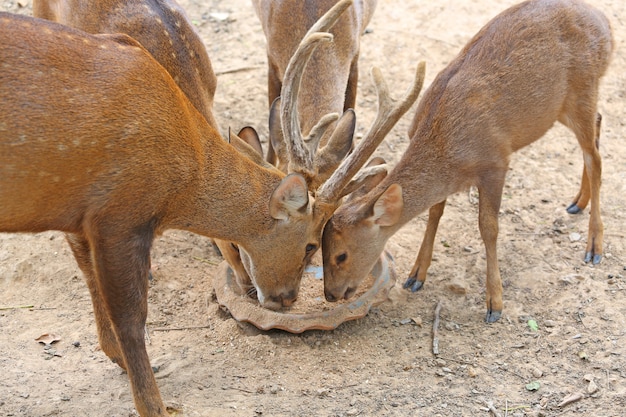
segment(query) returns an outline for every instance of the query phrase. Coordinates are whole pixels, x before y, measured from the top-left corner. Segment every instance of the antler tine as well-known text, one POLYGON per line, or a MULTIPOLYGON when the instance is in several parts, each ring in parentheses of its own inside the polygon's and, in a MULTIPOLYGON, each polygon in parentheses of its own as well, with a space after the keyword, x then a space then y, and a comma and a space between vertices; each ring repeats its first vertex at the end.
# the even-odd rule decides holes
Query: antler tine
POLYGON ((413 83, 400 101, 394 100, 389 94, 387 85, 379 69, 375 67, 372 72, 378 95, 379 107, 376 117, 370 129, 358 146, 341 164, 333 174, 330 179, 323 184, 317 194, 318 198, 330 203, 336 203, 344 195, 342 191, 376 149, 385 137, 397 122, 401 118, 417 99, 423 85, 425 74, 425 62, 420 62, 417 67, 416 75, 413 83))
POLYGON ((309 59, 320 41, 329 41, 333 40, 333 35, 325 32, 331 28, 345 9, 352 4, 354 0, 343 0, 335 5, 328 11, 312 26, 304 37, 289 63, 285 72, 281 94, 282 99, 280 111, 282 129, 290 159, 289 164, 289 172, 299 171, 309 177, 314 176, 313 158, 317 145, 326 128, 337 119, 338 115, 326 115, 317 123, 308 138, 312 151, 308 150, 301 132, 297 108, 297 98, 304 69, 309 59))

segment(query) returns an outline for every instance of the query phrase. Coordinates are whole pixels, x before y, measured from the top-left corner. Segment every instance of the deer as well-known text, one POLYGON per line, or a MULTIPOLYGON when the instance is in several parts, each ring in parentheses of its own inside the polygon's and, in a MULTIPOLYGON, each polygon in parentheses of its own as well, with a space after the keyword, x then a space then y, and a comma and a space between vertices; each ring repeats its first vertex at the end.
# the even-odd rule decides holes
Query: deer
MULTIPOLYGON (((415 101, 422 87, 425 71, 424 62, 418 65, 414 80, 402 99, 397 102, 389 96, 388 88, 378 68, 372 68, 372 74, 379 98, 379 112, 368 133, 368 139, 362 141, 357 152, 349 158, 344 159, 346 154, 352 147, 355 124, 355 114, 352 108, 347 108, 339 119, 337 113, 331 113, 321 116, 319 122, 310 129, 310 133, 305 137, 304 128, 300 122, 309 119, 300 113, 305 106, 299 105, 301 98, 309 98, 312 86, 307 81, 310 73, 304 69, 296 70, 295 63, 308 68, 311 63, 308 59, 295 58, 310 38, 321 32, 330 32, 331 28, 346 24, 342 17, 353 3, 353 0, 340 0, 324 13, 308 30, 286 67, 282 83, 276 87, 281 92, 272 102, 272 109, 270 113, 270 130, 280 134, 280 162, 277 167, 280 171, 301 173, 307 180, 310 191, 318 197, 315 204, 319 218, 326 220, 338 206, 344 196, 357 192, 374 179, 386 172, 387 166, 380 156, 369 162, 363 171, 359 172, 389 131, 415 101), (319 148, 320 140, 325 136, 329 136, 326 147, 319 148), (328 128, 335 123, 334 130, 328 128), (282 97, 288 98, 287 105, 282 97), (297 144, 298 148, 293 148, 292 144, 297 144)), ((236 244, 217 240, 216 244, 234 272, 236 286, 234 290, 240 294, 254 296, 255 289, 242 264, 242 260, 236 244)), ((254 129, 247 128, 238 133, 248 144, 257 144, 261 141, 254 129)), ((252 156, 258 163, 264 163, 257 158, 263 153, 256 145, 254 153, 249 147, 247 154, 252 156)), ((363 12, 363 4, 355 4, 358 14, 363 12)), ((334 80, 336 76, 331 69, 328 77, 334 80)), ((320 57, 311 50, 308 56, 320 57)), ((375 2, 371 2, 367 5, 373 10, 375 2)), ((265 4, 269 9, 279 4, 265 4)), ((335 35, 330 33, 328 39, 335 40, 335 35)), ((310 3, 305 9, 312 9, 314 5, 310 3)), ((353 85, 356 93, 356 74, 353 85)), ((283 23, 280 19, 273 17, 274 21, 283 23)), ((345 35, 341 30, 337 36, 345 35)), ((261 3, 254 3, 259 8, 261 3)), ((266 162, 273 164, 269 158, 266 162)))
POLYGON ((428 221, 417 259, 403 287, 415 292, 423 287, 432 257, 435 234, 448 196, 475 185, 479 192, 478 224, 486 253, 486 323, 493 323, 501 317, 503 307, 502 284, 497 255, 498 217, 503 188, 511 154, 541 137, 558 121, 573 131, 583 152, 584 166, 580 190, 566 210, 570 213, 580 212, 591 202, 588 235, 584 261, 596 264, 601 261, 603 250, 603 227, 600 212, 601 157, 599 151, 601 116, 597 110, 600 79, 608 68, 614 45, 609 21, 599 10, 579 0, 529 0, 507 9, 487 23, 436 77, 419 102, 408 132, 410 143, 397 164, 381 181, 364 195, 343 204, 326 224, 322 240, 325 298, 330 301, 349 298, 374 265, 389 238, 411 219, 428 209, 428 221))
POLYGON ((100 0, 93 2, 87 2, 83 0, 33 0, 33 16, 61 23, 93 34, 104 33, 125 33, 139 42, 169 73, 196 108, 218 132, 218 125, 213 114, 213 101, 217 83, 217 79, 204 44, 183 9, 173 0, 148 1, 138 0, 100 0))
POLYGON ((353 141, 342 141, 336 144, 342 149, 338 152, 329 145, 330 131, 320 136, 315 136, 314 127, 323 116, 334 113, 340 114, 350 109, 354 109, 356 104, 360 39, 371 19, 378 0, 320 0, 295 1, 291 0, 251 0, 262 27, 267 43, 268 74, 267 79, 269 109, 269 139, 266 160, 288 173, 289 159, 279 114, 281 90, 289 61, 300 41, 323 14, 334 6, 345 7, 352 3, 351 7, 336 20, 325 24, 324 30, 334 35, 334 41, 319 46, 307 66, 300 90, 299 105, 300 125, 306 140, 313 149, 320 145, 320 152, 316 157, 319 161, 311 187, 314 190, 327 180, 346 154, 353 149, 353 141), (328 156, 335 154, 340 157, 334 158, 328 156))
MULTIPOLYGON (((305 175, 295 171, 287 174, 259 163, 249 145, 240 139, 228 144, 176 84, 172 77, 139 42, 125 34, 90 34, 52 21, 0 12, 0 199, 0 233, 32 233, 50 230, 63 232, 90 291, 100 347, 109 358, 127 371, 136 409, 142 417, 168 415, 150 365, 144 338, 151 245, 156 236, 169 229, 178 229, 236 243, 243 265, 256 290, 260 305, 273 310, 291 304, 296 299, 303 269, 320 245, 323 226, 340 202, 310 193, 305 175)), ((380 142, 417 97, 424 72, 400 102, 391 99, 380 75, 382 121, 372 124, 374 137, 365 137, 364 142, 380 142)), ((289 79, 299 83, 301 72, 316 44, 333 39, 329 33, 313 33, 303 44, 303 52, 295 54, 289 79)), ((360 165, 352 163, 344 175, 334 174, 333 187, 339 194, 360 176, 360 165)), ((295 113, 297 85, 281 104, 284 114, 295 113)), ((305 143, 287 143, 295 156, 310 156, 305 143)), ((336 125, 351 128, 352 112, 336 125)))

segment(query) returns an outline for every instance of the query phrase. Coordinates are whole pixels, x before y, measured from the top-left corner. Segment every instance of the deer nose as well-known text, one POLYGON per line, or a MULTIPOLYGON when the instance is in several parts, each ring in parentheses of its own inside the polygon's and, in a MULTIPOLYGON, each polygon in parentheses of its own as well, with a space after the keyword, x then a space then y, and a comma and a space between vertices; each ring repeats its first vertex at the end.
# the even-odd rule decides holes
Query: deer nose
POLYGON ((269 297, 271 301, 280 305, 284 307, 288 307, 292 305, 295 301, 297 297, 297 290, 291 290, 287 292, 284 292, 278 295, 273 295, 269 297))
POLYGON ((328 302, 335 302, 337 301, 337 297, 330 292, 325 290, 325 297, 328 302))

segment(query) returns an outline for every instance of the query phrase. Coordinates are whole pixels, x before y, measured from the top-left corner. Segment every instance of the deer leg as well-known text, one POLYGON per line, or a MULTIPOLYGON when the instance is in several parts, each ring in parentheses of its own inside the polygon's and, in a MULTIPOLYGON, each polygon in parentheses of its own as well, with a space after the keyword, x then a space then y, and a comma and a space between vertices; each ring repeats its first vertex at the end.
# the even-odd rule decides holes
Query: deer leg
POLYGON ((100 291, 97 286, 92 261, 92 253, 88 241, 83 235, 75 234, 66 234, 66 238, 77 262, 85 277, 91 296, 96 324, 100 346, 106 355, 114 362, 124 369, 126 368, 119 345, 111 327, 111 322, 102 299, 100 291))
POLYGON ((98 243, 93 245, 94 263, 98 291, 108 314, 113 332, 117 339, 128 374, 136 408, 140 416, 168 416, 160 395, 145 346, 144 331, 147 315, 148 274, 150 266, 150 249, 153 236, 153 227, 148 226, 131 234, 122 232, 109 224, 109 228, 103 227, 93 241, 98 243))
POLYGON ((487 178, 483 178, 478 186, 479 194, 479 227, 482 239, 486 250, 487 266, 486 289, 486 302, 487 310, 485 321, 489 323, 497 321, 501 316, 503 307, 502 292, 502 283, 497 256, 497 239, 499 230, 498 217, 501 201, 502 192, 506 173, 506 168, 492 171, 487 178))
MULTIPOLYGON (((591 188, 588 176, 586 172, 586 168, 584 166, 582 176, 581 187, 579 192, 572 202, 567 208, 567 212, 571 214, 577 214, 583 211, 587 205, 589 201, 591 188)), ((595 146, 599 151, 599 137, 602 117, 600 113, 597 113, 596 119, 595 142, 595 146)))
POLYGON ((431 263, 435 237, 440 219, 443 214, 446 203, 446 200, 443 201, 434 205, 429 209, 429 213, 427 226, 420 248, 417 259, 410 273, 409 277, 404 284, 402 288, 409 288, 413 293, 421 289, 426 279, 428 269, 431 263))
POLYGON ((357 89, 358 81, 358 57, 356 57, 351 64, 348 81, 346 88, 344 102, 344 112, 349 109, 354 109, 356 104, 357 89))
POLYGON ((237 285, 236 292, 240 295, 244 295, 254 293, 255 289, 247 272, 243 266, 238 248, 234 243, 221 240, 217 240, 216 242, 222 252, 224 259, 228 262, 235 274, 235 281, 237 285))
MULTIPOLYGON (((268 71, 268 89, 269 107, 271 107, 275 99, 280 96, 282 87, 282 80, 279 76, 278 68, 273 64, 269 56, 268 57, 269 66, 268 71)), ((266 157, 266 161, 275 166, 277 162, 277 156, 270 139, 268 142, 268 147, 266 157)), ((270 133, 271 135, 271 128, 270 133)))
POLYGON ((583 153, 584 169, 583 180, 581 185, 580 200, 576 205, 580 207, 586 204, 585 198, 586 194, 591 204, 587 243, 584 259, 585 263, 591 262, 596 265, 601 262, 603 250, 603 226, 600 211, 600 193, 602 165, 599 150, 599 141, 601 121, 601 115, 596 112, 597 88, 586 95, 577 96, 575 100, 569 100, 573 103, 593 103, 593 106, 581 105, 567 109, 559 120, 574 132, 583 153), (587 193, 582 189, 587 184, 587 193))

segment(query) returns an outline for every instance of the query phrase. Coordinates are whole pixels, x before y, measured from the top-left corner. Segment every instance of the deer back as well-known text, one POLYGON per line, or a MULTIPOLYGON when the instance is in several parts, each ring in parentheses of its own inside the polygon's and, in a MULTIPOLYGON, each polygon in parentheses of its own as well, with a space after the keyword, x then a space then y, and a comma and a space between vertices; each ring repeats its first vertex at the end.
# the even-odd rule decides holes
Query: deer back
POLYGON ((139 42, 168 72, 197 109, 214 128, 218 127, 212 112, 217 80, 204 44, 182 8, 173 0, 144 1, 140 0, 101 0, 95 1, 73 0, 33 0, 33 16, 58 22, 91 33, 125 33, 139 42))

